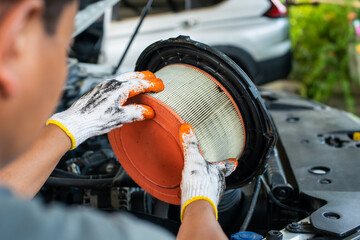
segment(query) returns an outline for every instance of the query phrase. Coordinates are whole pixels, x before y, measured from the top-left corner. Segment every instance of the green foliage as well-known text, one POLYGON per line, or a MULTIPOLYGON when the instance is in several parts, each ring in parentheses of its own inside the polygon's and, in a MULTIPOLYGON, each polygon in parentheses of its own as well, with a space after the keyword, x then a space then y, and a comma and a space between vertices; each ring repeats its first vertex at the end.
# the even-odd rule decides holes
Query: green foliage
POLYGON ((350 87, 353 80, 350 74, 348 48, 350 42, 354 40, 355 34, 352 26, 348 19, 348 13, 352 10, 350 7, 326 4, 322 4, 318 6, 313 6, 309 5, 290 7, 290 12, 291 36, 293 45, 294 61, 294 65, 291 77, 301 81, 303 85, 301 91, 301 95, 315 100, 324 102, 330 97, 335 88, 341 88, 349 111, 354 111, 355 102, 352 96, 350 87))

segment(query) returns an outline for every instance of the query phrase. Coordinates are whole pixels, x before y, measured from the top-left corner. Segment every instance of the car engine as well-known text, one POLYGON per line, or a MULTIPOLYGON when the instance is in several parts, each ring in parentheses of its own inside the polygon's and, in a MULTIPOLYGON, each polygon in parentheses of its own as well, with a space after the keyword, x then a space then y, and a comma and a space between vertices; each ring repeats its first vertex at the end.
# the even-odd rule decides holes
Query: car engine
MULTIPOLYGON (((360 154, 360 119, 353 115, 294 95, 257 88, 271 117, 278 139, 277 143, 267 157, 267 161, 260 173, 241 186, 228 186, 218 206, 219 216, 219 223, 228 237, 239 232, 248 231, 260 234, 268 240, 294 239, 360 239, 360 154)), ((116 158, 106 135, 90 138, 75 149, 66 153, 41 189, 37 196, 48 204, 56 202, 73 206, 95 208, 111 214, 123 211, 129 212, 140 218, 162 226, 176 235, 180 225, 180 207, 163 202, 150 195, 132 180, 116 158)), ((85 56, 88 51, 81 48, 88 42, 87 32, 74 40, 81 49, 77 49, 70 55, 77 58, 69 58, 68 63, 69 74, 57 111, 64 111, 75 101, 101 81, 112 76, 118 68, 91 63, 82 63, 78 61, 95 62, 93 57, 85 56)), ((102 15, 106 8, 115 4, 116 0, 107 0, 94 3, 79 13, 76 19, 74 37, 86 29, 98 29, 98 24, 90 25, 102 15)), ((150 0, 140 19, 139 28, 151 5, 150 0)), ((96 43, 101 44, 101 34, 96 34, 96 43)), ((260 146, 254 145, 252 151, 263 151, 260 146)), ((262 239, 254 236, 250 234, 247 239, 262 239)), ((244 239, 233 236, 232 239, 244 239)), ((136 36, 137 28, 132 36, 136 36)))
MULTIPOLYGON (((269 239, 358 239, 360 223, 360 176, 357 171, 360 167, 359 155, 360 141, 360 121, 352 115, 300 97, 279 92, 265 90, 260 88, 259 90, 275 124, 279 139, 268 160, 264 173, 245 186, 226 190, 219 205, 219 222, 228 237, 242 230, 256 232, 269 239)), ((46 203, 60 202, 69 205, 95 208, 110 213, 126 211, 163 227, 176 234, 180 225, 179 206, 168 204, 151 196, 135 183, 124 170, 116 158, 106 136, 98 136, 88 140, 72 151, 67 152, 38 194, 46 203)), ((81 63, 74 59, 68 59, 69 76, 62 99, 58 107, 58 112, 66 109, 77 99, 99 82, 111 75, 112 67, 81 63)))

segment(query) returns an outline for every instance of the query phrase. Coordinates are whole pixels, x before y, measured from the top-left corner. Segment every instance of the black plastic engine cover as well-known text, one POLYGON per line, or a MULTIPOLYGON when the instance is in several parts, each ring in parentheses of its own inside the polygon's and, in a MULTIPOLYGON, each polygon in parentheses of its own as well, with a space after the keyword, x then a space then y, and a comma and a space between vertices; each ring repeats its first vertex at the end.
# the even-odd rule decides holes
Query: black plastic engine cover
POLYGON ((266 98, 270 99, 269 108, 279 136, 279 143, 282 147, 286 155, 296 181, 298 192, 314 199, 321 199, 328 203, 311 214, 311 222, 315 230, 338 237, 348 236, 360 228, 360 141, 353 140, 354 132, 360 132, 360 122, 345 112, 294 96, 287 95, 282 93, 271 93, 266 98))

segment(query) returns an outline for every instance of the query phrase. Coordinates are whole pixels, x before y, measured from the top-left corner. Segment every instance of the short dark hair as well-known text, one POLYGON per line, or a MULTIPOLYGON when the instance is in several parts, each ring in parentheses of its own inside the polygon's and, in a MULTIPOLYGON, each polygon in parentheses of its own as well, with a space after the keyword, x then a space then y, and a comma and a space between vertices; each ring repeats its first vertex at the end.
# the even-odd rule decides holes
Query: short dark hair
MULTIPOLYGON (((67 4, 77 1, 78 0, 43 0, 45 7, 43 15, 44 28, 49 35, 54 34, 56 31, 57 24, 62 12, 67 4)), ((0 0, 0 22, 4 16, 9 9, 17 3, 21 1, 27 1, 25 0, 0 0)))

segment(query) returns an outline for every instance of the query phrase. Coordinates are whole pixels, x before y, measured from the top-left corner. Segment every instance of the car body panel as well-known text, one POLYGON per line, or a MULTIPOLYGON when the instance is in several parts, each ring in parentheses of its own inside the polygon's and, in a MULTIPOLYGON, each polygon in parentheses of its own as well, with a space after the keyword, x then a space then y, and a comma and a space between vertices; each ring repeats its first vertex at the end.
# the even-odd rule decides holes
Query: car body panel
MULTIPOLYGON (((180 35, 188 35, 193 39, 204 43, 211 46, 234 46, 248 53, 256 63, 281 57, 290 53, 291 45, 288 32, 289 24, 287 18, 269 18, 262 15, 270 8, 270 2, 266 0, 246 1, 228 0, 219 4, 209 7, 199 9, 189 10, 177 13, 156 14, 147 16, 142 25, 121 67, 120 71, 128 71, 133 70, 136 60, 142 50, 152 43, 161 39, 166 39, 180 35)), ((110 65, 116 65, 123 53, 138 22, 138 18, 131 18, 122 21, 107 23, 105 31, 99 63, 110 65)), ((223 52, 228 55, 231 53, 223 52)))

